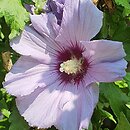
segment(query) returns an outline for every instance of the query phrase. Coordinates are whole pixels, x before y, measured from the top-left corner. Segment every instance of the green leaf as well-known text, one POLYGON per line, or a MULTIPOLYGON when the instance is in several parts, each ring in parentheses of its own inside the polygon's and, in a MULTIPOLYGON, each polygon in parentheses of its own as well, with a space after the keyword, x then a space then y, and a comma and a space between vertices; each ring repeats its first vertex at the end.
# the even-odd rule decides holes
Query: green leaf
POLYGON ((106 111, 102 109, 100 109, 107 118, 111 120, 116 124, 117 123, 113 116, 113 115, 106 111))
POLYGON ((22 3, 30 4, 34 4, 33 0, 22 0, 22 3))
POLYGON ((120 117, 120 113, 121 111, 125 113, 126 107, 127 109, 126 105, 128 101, 129 103, 129 99, 130 100, 128 96, 120 90, 120 88, 113 83, 103 83, 101 84, 100 85, 100 91, 105 97, 109 102, 110 103, 110 107, 111 107, 114 113, 117 117, 120 117))
POLYGON ((35 6, 36 8, 35 13, 38 14, 42 12, 43 12, 43 8, 47 0, 35 0, 35 6))
MULTIPOLYGON (((90 121, 88 130, 93 130, 92 123, 90 121)), ((83 130, 85 130, 84 128, 83 130)))
MULTIPOLYGON (((1 100, 5 100, 3 101, 7 103, 7 104, 13 100, 15 98, 13 97, 9 94, 6 92, 5 88, 1 88, 0 91, 1 95, 3 99, 1 100)), ((1 101, 0 100, 0 102, 1 102, 1 101)), ((1 108, 1 107, 0 106, 0 108, 1 108)), ((7 107, 6 106, 6 108, 7 108, 7 107)))
MULTIPOLYGON (((7 118, 3 118, 5 119, 0 120, 0 130, 9 130, 10 123, 9 123, 7 118)), ((15 129, 14 128, 14 130, 15 130, 15 129)))
POLYGON ((120 87, 118 88, 127 88, 128 86, 128 85, 125 80, 119 80, 121 81, 117 81, 114 83, 118 86, 120 87))
POLYGON ((130 13, 130 4, 129 0, 115 0, 116 4, 120 5, 124 7, 124 16, 128 16, 130 13))
POLYGON ((4 109, 8 109, 8 107, 4 98, 3 97, 1 101, 0 99, 0 110, 4 109))
POLYGON ((2 98, 2 91, 0 89, 0 101, 2 98))
POLYGON ((130 91, 130 73, 127 72, 127 73, 124 79, 127 83, 130 91))
POLYGON ((42 8, 42 10, 44 5, 46 2, 46 0, 35 0, 35 6, 39 8, 42 8))
POLYGON ((8 107, 4 98, 1 100, 0 101, 0 110, 2 114, 8 118, 9 118, 10 114, 10 110, 9 112, 8 107))
POLYGON ((20 30, 23 30, 25 23, 28 19, 28 14, 22 5, 20 0, 0 0, 0 17, 4 17, 7 24, 10 26, 11 30, 10 38, 14 37, 20 30))
POLYGON ((130 110, 130 103, 129 101, 126 105, 130 110))
POLYGON ((120 27, 115 31, 115 32, 113 36, 113 40, 115 40, 120 41, 124 43, 124 48, 127 55, 126 54, 126 58, 129 62, 130 60, 130 50, 129 52, 130 44, 130 35, 129 37, 130 31, 130 27, 128 27, 124 24, 127 24, 125 23, 123 22, 124 21, 120 22, 118 26, 120 27))
POLYGON ((5 126, 0 126, 0 130, 5 129, 5 126))
POLYGON ((130 128, 130 124, 124 114, 121 112, 119 122, 116 128, 114 129, 117 130, 129 130, 130 128))
POLYGON ((13 107, 13 110, 10 116, 9 120, 11 123, 9 130, 29 130, 29 127, 27 123, 23 118, 24 117, 21 117, 16 107, 13 107))
POLYGON ((108 39, 116 41, 120 41, 120 42, 124 43, 124 48, 127 55, 126 54, 126 58, 129 62, 130 60, 130 50, 129 52, 130 44, 130 38, 129 33, 130 35, 130 28, 127 23, 126 17, 123 16, 123 8, 118 6, 114 12, 112 13, 104 12, 103 25, 101 30, 99 34, 99 38, 102 39, 108 39))
POLYGON ((8 118, 9 118, 10 114, 10 113, 11 112, 6 109, 1 109, 2 114, 8 118))

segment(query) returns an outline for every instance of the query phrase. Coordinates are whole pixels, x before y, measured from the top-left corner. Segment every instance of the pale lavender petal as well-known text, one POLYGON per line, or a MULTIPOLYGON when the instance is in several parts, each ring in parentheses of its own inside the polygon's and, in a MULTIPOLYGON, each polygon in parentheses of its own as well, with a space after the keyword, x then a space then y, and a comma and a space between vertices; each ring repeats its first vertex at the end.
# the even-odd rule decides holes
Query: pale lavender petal
POLYGON ((86 81, 88 83, 87 81, 94 82, 113 82, 119 80, 121 80, 126 74, 125 70, 127 67, 127 62, 123 59, 113 62, 109 62, 101 63, 93 65, 91 65, 91 66, 88 70, 86 78, 86 81))
POLYGON ((99 31, 102 25, 102 23, 103 13, 97 9, 97 7, 93 4, 91 0, 66 0, 64 5, 65 5, 63 13, 63 16, 61 25, 61 29, 59 34, 57 38, 55 39, 58 41, 60 41, 64 43, 67 42, 71 42, 75 43, 77 41, 84 41, 89 40, 95 36, 99 31))
POLYGON ((56 55, 56 49, 57 51, 59 46, 55 43, 49 39, 50 38, 45 36, 43 37, 40 35, 31 27, 26 26, 25 29, 21 35, 21 36, 16 38, 11 41, 11 46, 14 50, 22 55, 29 56, 30 56, 40 61, 41 62, 46 63, 50 63, 52 61, 52 57, 55 57, 56 55))
MULTIPOLYGON (((99 89, 97 85, 95 84, 91 84, 90 86, 84 87, 79 88, 77 91, 73 91, 75 92, 73 93, 79 97, 74 100, 71 100, 65 104, 63 108, 62 109, 62 114, 59 119, 58 121, 59 129, 62 130, 69 130, 69 129, 73 130, 77 130, 88 129, 89 123, 95 107, 98 101, 99 91, 99 89)), ((73 98, 75 98, 74 96, 73 98)))
POLYGON ((31 94, 23 96, 18 96, 16 99, 16 104, 18 108, 21 115, 25 112, 34 101, 40 93, 44 91, 45 88, 41 88, 39 87, 35 89, 31 94))
POLYGON ((17 106, 22 116, 28 121, 30 126, 38 126, 38 128, 47 128, 53 126, 51 125, 55 125, 58 129, 63 130, 69 130, 67 129, 76 130, 81 130, 81 128, 88 128, 88 125, 92 115, 93 111, 98 100, 98 96, 99 92, 98 90, 98 86, 91 84, 93 85, 85 87, 81 86, 80 86, 79 90, 78 88, 74 86, 63 86, 56 82, 52 86, 45 88, 47 89, 42 90, 42 88, 39 88, 36 90, 31 94, 27 96, 17 98, 16 101, 17 106))
POLYGON ((56 18, 52 13, 47 13, 49 14, 34 15, 29 16, 31 17, 31 21, 33 26, 42 36, 46 35, 50 37, 54 40, 57 35, 58 35, 60 27, 59 26, 57 23, 57 19, 56 18))
POLYGON ((89 41, 91 42, 85 41, 87 42, 80 42, 85 46, 86 50, 83 54, 86 58, 87 56, 87 58, 91 64, 94 64, 108 62, 113 62, 121 59, 125 57, 126 53, 125 55, 125 52, 123 48, 123 44, 121 42, 106 40, 95 40, 93 41, 89 41))
POLYGON ((27 95, 31 93, 38 87, 45 87, 51 84, 56 81, 57 76, 55 72, 53 70, 51 66, 51 69, 49 65, 42 64, 38 61, 29 57, 27 57, 23 56, 19 58, 19 59, 14 65, 10 72, 6 75, 4 84, 3 84, 7 91, 9 93, 16 96, 20 96, 27 95))
MULTIPOLYGON (((61 85, 60 87, 59 82, 55 82, 53 85, 48 87, 42 91, 41 88, 37 90, 36 90, 31 94, 27 96, 22 97, 18 97, 16 100, 16 103, 19 110, 21 114, 26 120, 29 124, 31 126, 36 126, 39 128, 47 128, 57 124, 57 120, 59 117, 61 113, 61 109, 64 104, 69 100, 70 100, 71 96, 70 98, 71 93, 67 91, 63 91, 63 86, 61 85), (62 103, 60 103, 63 96, 66 98, 62 103), (26 107, 23 107, 24 106, 26 107)), ((66 87, 67 89, 69 88, 67 87, 66 87)))
POLYGON ((127 66, 127 62, 123 59, 125 56, 125 54, 122 43, 120 42, 111 41, 107 40, 96 40, 98 41, 82 42, 86 49, 85 52, 83 52, 84 57, 86 57, 88 61, 89 65, 84 81, 87 83, 85 84, 90 84, 93 82, 113 82, 119 80, 121 80, 126 74, 125 70, 127 66))
POLYGON ((82 111, 81 115, 80 130, 87 129, 88 129, 89 124, 93 113, 94 109, 97 104, 99 95, 99 86, 98 88, 97 84, 91 84, 89 87, 88 85, 84 91, 83 89, 83 94, 81 95, 81 99, 79 100, 79 104, 81 101, 82 106, 81 107, 81 111, 82 111))

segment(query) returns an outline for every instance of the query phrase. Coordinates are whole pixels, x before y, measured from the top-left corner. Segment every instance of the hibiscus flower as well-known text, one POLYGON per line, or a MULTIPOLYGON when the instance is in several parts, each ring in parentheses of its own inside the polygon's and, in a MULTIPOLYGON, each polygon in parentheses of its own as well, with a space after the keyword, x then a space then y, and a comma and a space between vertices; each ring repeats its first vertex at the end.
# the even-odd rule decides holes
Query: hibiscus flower
POLYGON ((11 47, 21 55, 21 56, 6 76, 4 86, 9 94, 16 96, 16 104, 20 113, 31 126, 35 126, 39 128, 47 128, 53 125, 60 130, 78 130, 87 129, 95 107, 98 101, 99 89, 97 82, 113 82, 121 79, 126 75, 125 69, 127 64, 124 59, 125 53, 121 42, 106 40, 91 40, 100 30, 102 23, 103 13, 95 7, 91 0, 65 0, 61 25, 57 24, 57 19, 53 13, 50 13, 38 15, 31 15, 32 26, 26 26, 22 34, 11 42, 11 47))

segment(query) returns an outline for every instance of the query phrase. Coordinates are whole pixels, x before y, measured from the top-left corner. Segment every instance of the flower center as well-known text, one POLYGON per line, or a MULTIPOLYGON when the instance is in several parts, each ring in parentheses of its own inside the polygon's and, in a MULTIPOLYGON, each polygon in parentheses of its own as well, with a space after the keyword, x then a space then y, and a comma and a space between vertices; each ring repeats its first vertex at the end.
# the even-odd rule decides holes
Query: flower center
POLYGON ((68 74, 68 75, 71 74, 77 74, 77 72, 80 72, 82 68, 82 59, 79 59, 79 60, 75 58, 70 59, 72 60, 68 60, 60 64, 60 72, 64 72, 68 74))
POLYGON ((84 46, 80 46, 77 44, 73 45, 73 43, 71 48, 71 46, 66 49, 62 48, 64 49, 61 51, 59 51, 59 55, 56 56, 58 56, 57 59, 58 63, 56 67, 56 69, 59 75, 59 80, 60 78, 61 83, 70 83, 77 84, 77 85, 82 82, 84 81, 84 77, 86 74, 89 67, 88 59, 83 56, 82 54, 85 50, 84 46))

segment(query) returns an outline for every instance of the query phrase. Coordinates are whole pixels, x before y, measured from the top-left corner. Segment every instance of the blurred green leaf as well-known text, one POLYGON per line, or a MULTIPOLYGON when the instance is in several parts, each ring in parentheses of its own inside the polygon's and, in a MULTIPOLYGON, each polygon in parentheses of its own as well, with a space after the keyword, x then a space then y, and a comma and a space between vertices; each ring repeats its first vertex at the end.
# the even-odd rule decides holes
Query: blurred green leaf
POLYGON ((35 9, 36 14, 38 14, 44 11, 43 10, 45 4, 47 0, 35 0, 36 11, 35 9))
POLYGON ((104 11, 103 25, 101 30, 99 34, 99 38, 108 39, 116 41, 119 41, 124 43, 124 48, 127 55, 126 54, 126 58, 129 62, 130 60, 130 50, 129 52, 130 44, 130 35, 129 37, 130 31, 130 26, 129 28, 127 21, 126 23, 127 19, 127 18, 123 16, 123 11, 122 7, 117 7, 115 11, 113 13, 105 12, 104 11))
POLYGON ((5 119, 0 120, 0 130, 9 130, 10 123, 9 123, 7 118, 3 118, 5 119))
POLYGON ((16 107, 13 107, 13 110, 10 116, 9 121, 10 123, 11 121, 11 124, 9 128, 9 130, 29 130, 29 127, 25 120, 24 121, 23 116, 22 118, 18 111, 16 107))
POLYGON ((118 86, 120 87, 118 88, 127 88, 128 86, 128 85, 125 80, 119 80, 121 81, 117 81, 114 83, 118 86))
POLYGON ((2 95, 3 97, 1 90, 0 92, 0 100, 2 99, 2 95))
MULTIPOLYGON (((90 122, 88 130, 93 130, 92 123, 90 122)), ((83 130, 85 130, 84 128, 83 130)))
POLYGON ((130 128, 130 124, 127 119, 125 115, 121 112, 119 122, 115 130, 129 130, 130 128))
POLYGON ((10 38, 14 37, 20 30, 23 30, 25 23, 26 22, 28 21, 28 14, 22 5, 20 0, 0 0, 0 17, 4 17, 7 24, 10 26, 11 30, 10 38))
POLYGON ((2 114, 8 118, 9 118, 10 114, 10 113, 11 112, 6 109, 1 109, 2 114))
POLYGON ((126 77, 125 75, 124 79, 127 83, 130 91, 130 73, 127 72, 126 77))
POLYGON ((130 103, 129 101, 126 105, 130 110, 130 103))
POLYGON ((8 107, 4 98, 3 97, 0 101, 0 110, 4 109, 8 109, 8 107))
POLYGON ((130 15, 130 1, 128 0, 115 0, 116 4, 120 5, 124 7, 124 16, 126 16, 130 15))
POLYGON ((101 110, 106 117, 111 120, 116 124, 117 123, 112 114, 102 109, 101 110))
POLYGON ((10 110, 9 112, 8 107, 4 98, 1 100, 0 101, 0 110, 2 114, 8 118, 9 118, 10 114, 10 110))
POLYGON ((44 6, 46 1, 48 0, 35 0, 35 5, 38 9, 39 8, 43 9, 44 6))
POLYGON ((124 48, 127 55, 126 54, 126 58, 129 62, 130 60, 130 50, 129 52, 130 44, 130 35, 129 37, 130 31, 130 27, 125 26, 126 23, 122 23, 120 22, 119 26, 118 24, 119 27, 115 32, 113 36, 113 40, 115 40, 120 41, 124 43, 124 48))
POLYGON ((126 94, 121 91, 119 87, 118 87, 113 83, 104 83, 100 84, 100 91, 105 97, 109 102, 110 103, 110 107, 111 107, 114 113, 117 117, 120 117, 120 113, 121 111, 125 113, 126 107, 127 101, 128 103, 130 99, 129 98, 126 94))
POLYGON ((34 0, 22 0, 22 3, 30 4, 34 4, 34 1, 33 3, 34 0))

